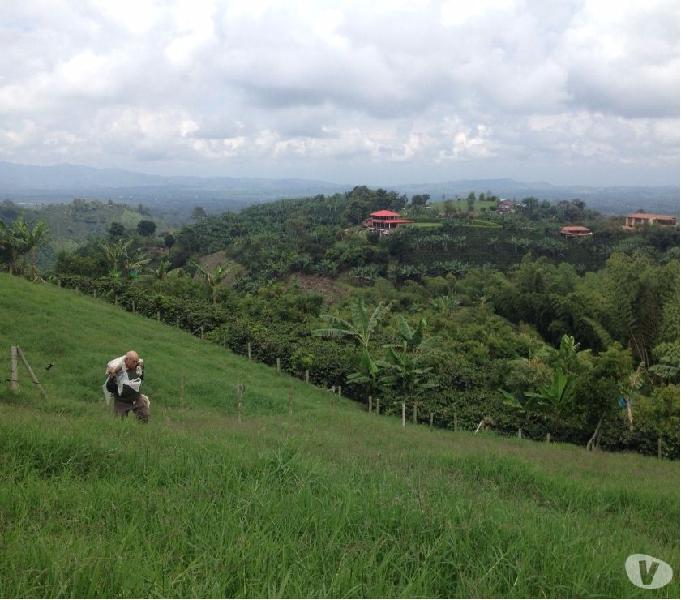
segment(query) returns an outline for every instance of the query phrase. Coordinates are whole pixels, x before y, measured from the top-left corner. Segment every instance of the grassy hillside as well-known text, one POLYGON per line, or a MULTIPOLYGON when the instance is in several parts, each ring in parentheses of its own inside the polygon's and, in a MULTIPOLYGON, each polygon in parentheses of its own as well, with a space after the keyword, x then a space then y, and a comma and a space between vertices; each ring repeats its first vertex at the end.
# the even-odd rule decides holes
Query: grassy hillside
POLYGON ((162 325, 73 292, 1 276, 0 281, 0 344, 7 359, 12 342, 21 346, 46 386, 49 398, 44 402, 21 369, 19 394, 0 391, 0 597, 53 596, 108 597, 169 596, 327 596, 416 597, 495 596, 678 597, 679 464, 631 455, 588 454, 580 448, 409 426, 404 431, 397 420, 366 414, 356 405, 162 325), (152 422, 147 426, 113 419, 101 398, 104 363, 133 346, 146 359, 146 391, 152 399, 152 422), (628 581, 623 568, 627 555, 649 553, 673 565, 675 580, 662 590, 639 590, 628 581), (246 384, 244 421, 236 419, 234 384, 246 384), (291 415, 288 408, 289 389, 293 399, 291 415))

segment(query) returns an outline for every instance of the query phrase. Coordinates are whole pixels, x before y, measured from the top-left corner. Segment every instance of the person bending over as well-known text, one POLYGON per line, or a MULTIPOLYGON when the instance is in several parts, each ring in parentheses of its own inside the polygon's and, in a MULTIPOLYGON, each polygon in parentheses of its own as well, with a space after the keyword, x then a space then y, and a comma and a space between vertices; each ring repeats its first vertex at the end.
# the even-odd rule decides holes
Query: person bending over
POLYGON ((121 417, 126 417, 131 410, 140 421, 147 423, 150 416, 150 402, 147 396, 139 392, 144 376, 144 362, 134 350, 130 350, 123 356, 113 359, 107 364, 106 373, 107 377, 106 388, 113 396, 113 402, 114 414, 121 417))

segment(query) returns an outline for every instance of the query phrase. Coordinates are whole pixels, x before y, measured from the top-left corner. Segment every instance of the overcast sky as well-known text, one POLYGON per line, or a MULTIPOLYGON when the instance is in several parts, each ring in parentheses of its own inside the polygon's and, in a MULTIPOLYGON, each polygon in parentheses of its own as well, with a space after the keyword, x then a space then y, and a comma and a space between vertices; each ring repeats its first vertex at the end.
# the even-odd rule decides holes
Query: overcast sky
POLYGON ((86 0, 1 0, 0 7, 0 160, 34 164, 76 163, 102 167, 122 167, 150 173, 270 177, 306 177, 353 184, 382 184, 476 178, 512 177, 519 180, 591 184, 678 184, 679 168, 679 0, 457 0, 428 2, 407 0, 314 1, 86 0))

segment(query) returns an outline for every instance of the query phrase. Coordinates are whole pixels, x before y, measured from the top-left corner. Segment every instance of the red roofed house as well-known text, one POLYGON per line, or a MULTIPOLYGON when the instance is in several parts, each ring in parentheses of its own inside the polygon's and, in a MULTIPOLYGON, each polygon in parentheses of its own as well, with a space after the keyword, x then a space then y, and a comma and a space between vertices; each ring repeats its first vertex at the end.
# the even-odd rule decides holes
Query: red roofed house
POLYGON ((570 237, 582 237, 589 236, 593 235, 591 230, 585 226, 577 225, 568 225, 570 226, 565 226, 560 229, 560 234, 567 238, 570 237))
POLYGON ((626 217, 625 228, 633 228, 640 225, 676 225, 677 221, 675 217, 650 213, 640 212, 637 212, 630 214, 626 217))
POLYGON ((374 231, 378 231, 381 233, 388 233, 402 225, 412 223, 413 221, 401 218, 401 214, 386 210, 383 210, 371 213, 369 218, 364 221, 365 226, 374 231))

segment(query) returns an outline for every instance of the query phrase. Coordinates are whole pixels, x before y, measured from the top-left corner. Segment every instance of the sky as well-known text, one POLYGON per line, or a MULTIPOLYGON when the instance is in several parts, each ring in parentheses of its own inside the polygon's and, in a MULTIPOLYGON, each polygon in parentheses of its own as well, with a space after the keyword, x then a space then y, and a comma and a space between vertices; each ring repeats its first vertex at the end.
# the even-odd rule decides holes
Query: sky
POLYGON ((93 0, 1 0, 0 15, 0 161, 44 165, 65 163, 130 169, 147 173, 213 176, 321 179, 341 183, 381 185, 467 179, 498 178, 582 185, 667 185, 679 182, 679 5, 677 0, 431 0, 311 1, 93 0))

